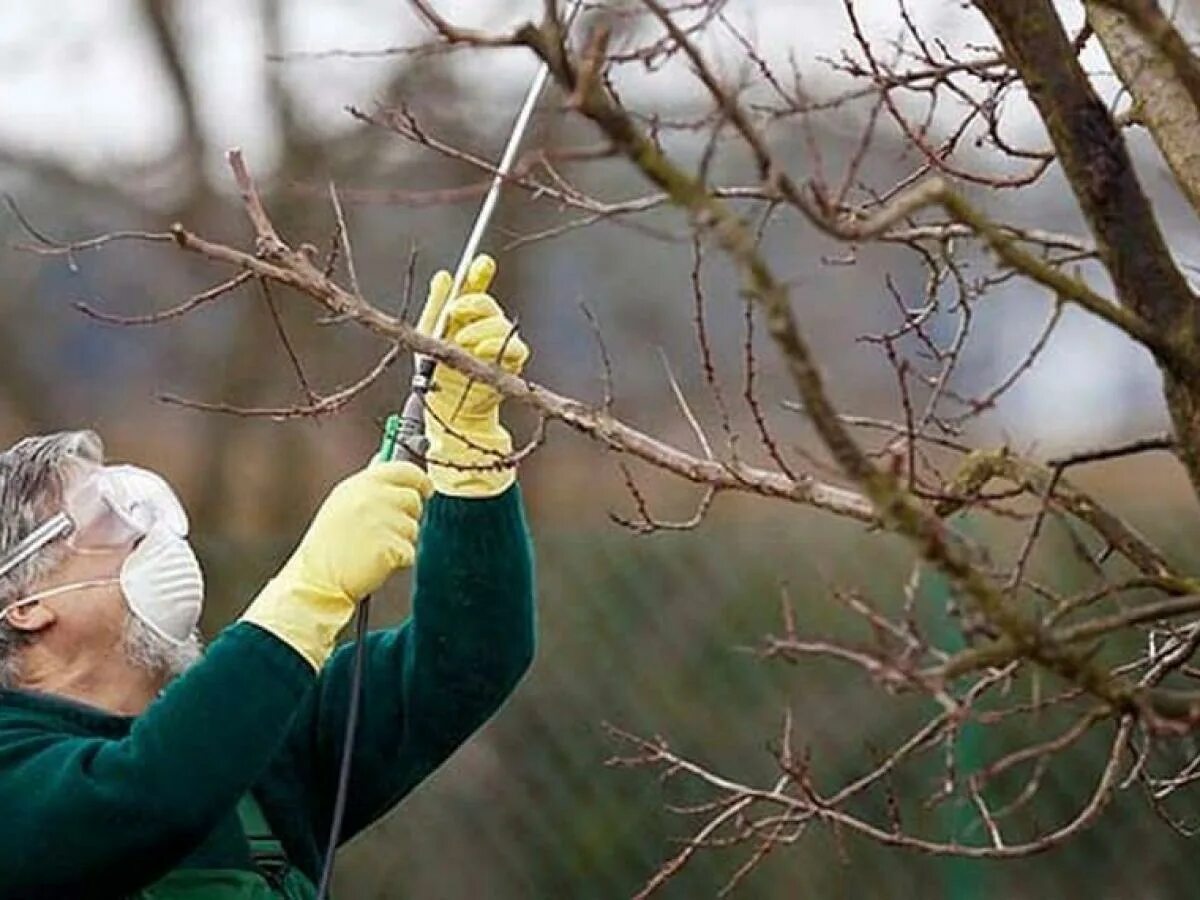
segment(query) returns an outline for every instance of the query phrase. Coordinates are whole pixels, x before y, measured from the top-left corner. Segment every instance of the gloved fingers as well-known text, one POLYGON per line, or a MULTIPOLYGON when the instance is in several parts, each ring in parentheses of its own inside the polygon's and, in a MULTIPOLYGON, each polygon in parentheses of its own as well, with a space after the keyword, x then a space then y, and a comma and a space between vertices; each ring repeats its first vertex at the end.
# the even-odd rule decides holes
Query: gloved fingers
POLYGON ((495 259, 486 253, 477 255, 470 265, 460 293, 464 295, 473 294, 486 294, 494 278, 497 268, 495 259))
POLYGON ((414 541, 393 534, 387 544, 384 557, 386 563, 391 571, 411 567, 415 561, 416 551, 414 541))
POLYGON ((477 320, 462 328, 455 336, 455 343, 469 352, 475 354, 477 346, 486 341, 497 339, 502 340, 515 330, 513 323, 503 316, 495 315, 477 320))
POLYGON ((406 526, 395 522, 392 527, 381 529, 376 533, 377 549, 379 556, 386 567, 392 570, 411 564, 415 554, 417 535, 416 523, 410 520, 406 526))
POLYGON ((461 294, 447 305, 445 330, 442 336, 445 340, 456 341, 459 333, 466 327, 478 321, 489 318, 505 318, 504 310, 496 300, 486 293, 461 294))
MULTIPOLYGON (((471 423, 481 420, 488 421, 498 401, 498 394, 490 387, 453 373, 451 380, 439 375, 436 398, 427 408, 432 420, 430 428, 443 429, 454 438, 464 434, 469 438, 474 427, 471 423)), ((439 457, 435 462, 443 461, 439 457)))
POLYGON ((490 338, 479 343, 472 352, 481 359, 493 364, 498 364, 507 372, 511 374, 519 373, 528 359, 530 354, 528 346, 515 333, 510 339, 507 335, 496 338, 490 338))
POLYGON ((425 498, 431 496, 433 489, 432 484, 426 472, 418 466, 405 460, 381 460, 376 457, 371 462, 366 470, 368 477, 382 485, 407 488, 425 498))
POLYGON ((453 285, 453 277, 447 270, 439 270, 431 279, 426 302, 418 322, 417 328, 420 333, 431 336, 442 309, 449 298, 450 291, 453 285))
MULTIPOLYGON (((426 303, 418 322, 418 330, 423 334, 432 336, 443 307, 452 299, 449 295, 453 284, 453 277, 447 270, 440 270, 432 277, 426 303)), ((471 263, 459 295, 485 294, 493 279, 496 269, 495 259, 486 254, 480 254, 471 263)), ((447 322, 447 332, 451 331, 447 322)))
POLYGON ((358 521, 363 530, 362 540, 370 542, 377 568, 381 566, 389 572, 412 565, 415 558, 415 550, 419 529, 420 510, 423 502, 421 496, 415 490, 388 486, 377 504, 369 510, 364 510, 358 521))
POLYGON ((385 526, 404 518, 410 519, 415 522, 420 520, 425 498, 417 490, 407 487, 389 485, 382 488, 379 498, 382 503, 380 510, 383 520, 380 524, 385 526))
POLYGON ((405 515, 391 521, 386 533, 392 541, 405 541, 415 544, 419 533, 419 520, 414 517, 405 515))
POLYGON ((499 356, 501 347, 505 350, 503 362, 506 368, 512 365, 522 365, 528 358, 530 352, 528 346, 514 329, 513 323, 503 316, 497 315, 478 320, 464 327, 455 337, 455 342, 469 353, 491 363, 500 362, 499 356))

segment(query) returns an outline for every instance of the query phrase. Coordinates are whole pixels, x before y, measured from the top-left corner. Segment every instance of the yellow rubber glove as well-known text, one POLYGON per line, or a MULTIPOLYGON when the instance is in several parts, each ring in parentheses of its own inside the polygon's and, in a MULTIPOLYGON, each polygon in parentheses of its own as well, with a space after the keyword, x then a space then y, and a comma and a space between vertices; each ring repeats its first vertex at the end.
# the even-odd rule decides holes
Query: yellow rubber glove
MULTIPOLYGON (((460 497, 492 497, 504 492, 516 479, 513 467, 497 468, 495 464, 512 451, 512 438, 500 422, 500 393, 439 363, 434 374, 435 389, 426 396, 426 432, 430 440, 429 473, 438 493, 460 497)), ((495 299, 486 293, 495 273, 496 264, 490 256, 480 254, 471 265, 460 296, 448 299, 453 279, 447 271, 439 271, 431 281, 428 300, 417 327, 429 335, 442 307, 446 306, 446 326, 442 337, 488 363, 498 364, 511 374, 519 374, 531 353, 527 345, 513 331, 513 325, 495 299)))
POLYGON ((382 585, 393 572, 412 565, 423 503, 433 488, 424 471, 409 462, 376 462, 336 485, 320 507, 301 542, 279 573, 265 586, 240 619, 262 627, 293 647, 319 671, 331 653, 337 635, 350 619, 359 600, 382 585))

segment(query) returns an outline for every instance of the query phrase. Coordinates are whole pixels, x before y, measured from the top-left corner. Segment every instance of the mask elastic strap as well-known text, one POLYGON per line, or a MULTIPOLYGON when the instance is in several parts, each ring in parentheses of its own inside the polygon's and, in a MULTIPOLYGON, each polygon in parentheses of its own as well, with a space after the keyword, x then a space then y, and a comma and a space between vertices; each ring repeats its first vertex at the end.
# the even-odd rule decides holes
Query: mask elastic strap
POLYGON ((119 578, 104 578, 87 580, 61 585, 28 595, 13 602, 0 611, 0 616, 5 616, 11 610, 40 600, 70 592, 90 588, 106 586, 119 583, 119 578))
POLYGON ((109 547, 88 547, 76 545, 75 543, 68 541, 68 544, 73 554, 81 556, 99 556, 112 555, 115 550, 133 546, 142 536, 131 538, 125 545, 116 545, 109 547))

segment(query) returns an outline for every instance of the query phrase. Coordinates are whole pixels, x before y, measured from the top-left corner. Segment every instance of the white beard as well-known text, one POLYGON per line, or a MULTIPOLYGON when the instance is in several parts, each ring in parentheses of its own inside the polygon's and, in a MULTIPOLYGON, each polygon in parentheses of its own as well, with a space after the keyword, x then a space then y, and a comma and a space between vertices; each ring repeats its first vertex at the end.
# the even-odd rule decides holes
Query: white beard
POLYGON ((194 631, 183 644, 177 645, 165 640, 134 615, 130 614, 126 618, 122 644, 125 657, 134 667, 163 677, 165 681, 169 681, 181 674, 202 657, 203 645, 198 631, 194 631))

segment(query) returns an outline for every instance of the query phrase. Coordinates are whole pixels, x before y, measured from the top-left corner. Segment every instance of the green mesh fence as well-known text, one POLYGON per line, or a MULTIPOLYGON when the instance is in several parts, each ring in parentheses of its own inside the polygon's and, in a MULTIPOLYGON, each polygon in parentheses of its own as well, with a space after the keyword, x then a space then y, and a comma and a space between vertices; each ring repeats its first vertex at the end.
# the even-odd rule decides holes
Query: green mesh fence
MULTIPOLYGON (((752 650, 768 632, 778 632, 780 584, 786 581, 801 627, 814 633, 863 634, 828 597, 829 585, 846 582, 894 596, 904 573, 898 545, 850 526, 802 516, 794 529, 770 523, 719 522, 695 533, 636 536, 614 528, 594 533, 537 527, 541 637, 535 668, 499 716, 387 819, 343 852, 339 894, 349 898, 608 898, 633 896, 689 832, 689 823, 664 807, 702 796, 683 781, 663 785, 654 771, 606 767, 605 760, 624 749, 604 730, 605 721, 643 736, 661 735, 681 752, 746 783, 768 785, 777 771, 772 751, 786 706, 794 713, 798 743, 811 748, 817 782, 830 789, 871 765, 870 747, 887 747, 906 737, 930 712, 929 700, 890 696, 841 663, 814 661, 796 665, 760 659, 752 650)), ((1195 847, 1162 824, 1133 789, 1121 792, 1095 827, 1056 850, 1014 862, 974 862, 922 856, 814 827, 799 841, 770 854, 732 895, 755 898, 890 898, 1191 897, 1199 866, 1195 847)), ((1084 802, 1105 757, 1105 727, 1042 777, 1033 822, 1011 825, 1010 840, 1069 818, 1084 802)), ((979 818, 961 805, 924 806, 942 772, 936 752, 930 765, 900 775, 894 784, 906 825, 933 836, 981 842, 979 818)), ((749 853, 744 847, 702 851, 658 895, 671 898, 714 897, 749 853)), ((958 764, 970 769, 1005 751, 991 732, 964 735, 958 764)), ((1003 738, 1004 742, 1033 741, 1064 729, 1074 719, 1050 713, 1003 738)), ((214 565, 250 559, 252 548, 209 549, 214 565)), ((1026 783, 1024 777, 997 784, 996 804, 1026 783)), ((889 821, 878 798, 855 808, 889 821)), ((385 606, 398 611, 406 585, 399 585, 385 606)), ((1192 801, 1184 795, 1174 810, 1187 820, 1192 801)), ((254 566, 267 565, 272 553, 254 554, 254 566)))

